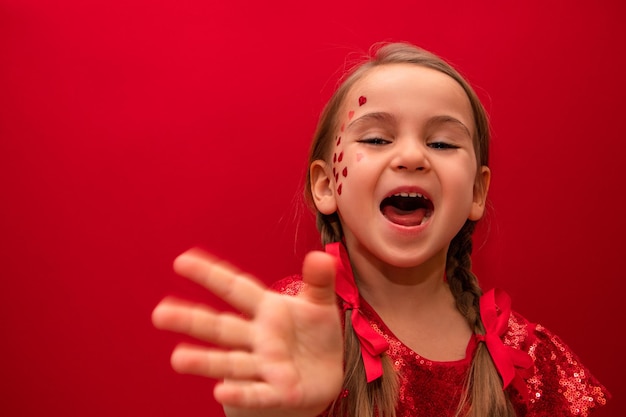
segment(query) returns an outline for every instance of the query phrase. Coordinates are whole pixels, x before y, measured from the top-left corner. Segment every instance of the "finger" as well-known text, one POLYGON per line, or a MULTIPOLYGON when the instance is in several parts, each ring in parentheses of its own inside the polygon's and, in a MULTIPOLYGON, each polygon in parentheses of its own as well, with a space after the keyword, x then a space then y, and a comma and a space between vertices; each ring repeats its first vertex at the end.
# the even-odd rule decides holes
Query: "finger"
POLYGON ((230 351, 230 352, 215 350, 203 347, 186 344, 181 344, 174 349, 171 358, 171 366, 179 373, 196 375, 206 377, 221 379, 249 380, 258 379, 259 372, 258 367, 258 359, 249 353, 241 351, 230 351))
POLYGON ((214 398, 227 409, 230 408, 257 409, 276 408, 280 406, 281 402, 276 390, 266 383, 257 381, 238 381, 228 380, 216 384, 214 390, 214 398))
POLYGON ((264 294, 265 288, 252 277, 243 273, 225 262, 217 259, 198 249, 193 249, 178 256, 174 262, 174 268, 177 273, 198 283, 229 304, 246 314, 253 315, 259 302, 264 294))
POLYGON ((214 343, 228 348, 250 348, 250 324, 242 318, 228 313, 219 314, 205 305, 179 300, 172 297, 167 297, 153 310, 152 319, 155 327, 188 335, 203 341, 214 343))
POLYGON ((303 265, 303 280, 306 285, 302 295, 310 301, 319 304, 329 305, 336 304, 336 297, 334 288, 336 271, 336 259, 331 255, 317 251, 313 251, 306 255, 303 265))

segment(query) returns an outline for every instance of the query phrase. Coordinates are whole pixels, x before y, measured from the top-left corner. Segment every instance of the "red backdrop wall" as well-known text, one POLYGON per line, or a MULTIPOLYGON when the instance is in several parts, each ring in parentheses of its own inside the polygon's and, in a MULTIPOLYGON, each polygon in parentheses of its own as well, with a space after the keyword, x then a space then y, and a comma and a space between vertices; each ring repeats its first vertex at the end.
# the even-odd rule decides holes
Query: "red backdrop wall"
POLYGON ((501 2, 333 1, 298 2, 121 0, 65 1, 0 0, 0 16, 0 414, 4 416, 222 416, 211 395, 212 381, 174 374, 167 359, 179 337, 152 329, 150 311, 163 296, 173 293, 211 301, 199 289, 172 274, 171 261, 179 253, 196 244, 212 249, 269 282, 298 270, 304 252, 318 246, 315 230, 299 199, 308 143, 322 106, 335 85, 348 53, 363 51, 376 41, 408 40, 436 52, 456 65, 475 85, 492 117, 493 134, 491 210, 477 238, 475 266, 485 288, 501 286, 511 294, 517 311, 557 332, 614 394, 614 400, 598 416, 626 416, 622 324, 623 317, 624 197, 624 53, 624 6, 618 0, 501 2))

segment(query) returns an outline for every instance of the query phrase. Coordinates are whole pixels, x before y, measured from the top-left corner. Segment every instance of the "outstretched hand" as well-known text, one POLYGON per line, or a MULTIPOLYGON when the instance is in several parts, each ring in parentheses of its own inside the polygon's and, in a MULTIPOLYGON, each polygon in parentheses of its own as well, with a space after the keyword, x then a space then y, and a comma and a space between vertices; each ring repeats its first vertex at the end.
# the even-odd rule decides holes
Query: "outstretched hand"
POLYGON ((157 328, 178 332, 218 346, 212 348, 182 344, 176 347, 171 358, 172 367, 179 372, 224 380, 215 386, 214 395, 217 401, 223 404, 229 416, 255 415, 315 416, 324 410, 338 395, 343 379, 343 352, 339 313, 334 290, 335 258, 322 252, 311 252, 306 256, 303 266, 304 289, 297 297, 282 295, 269 290, 253 278, 197 249, 193 249, 178 256, 173 265, 177 273, 198 283, 241 312, 243 316, 213 310, 207 306, 169 298, 164 299, 153 311, 152 320, 157 328))

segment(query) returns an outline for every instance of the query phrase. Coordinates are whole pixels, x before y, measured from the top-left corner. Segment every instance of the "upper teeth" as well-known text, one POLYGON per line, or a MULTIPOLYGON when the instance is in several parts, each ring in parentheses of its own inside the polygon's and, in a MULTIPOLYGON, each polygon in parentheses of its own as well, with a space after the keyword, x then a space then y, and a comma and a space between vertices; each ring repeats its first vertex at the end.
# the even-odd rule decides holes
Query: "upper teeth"
POLYGON ((417 197, 427 199, 423 194, 419 193, 415 193, 411 192, 412 193, 403 192, 398 193, 394 194, 394 196, 407 197, 417 197))

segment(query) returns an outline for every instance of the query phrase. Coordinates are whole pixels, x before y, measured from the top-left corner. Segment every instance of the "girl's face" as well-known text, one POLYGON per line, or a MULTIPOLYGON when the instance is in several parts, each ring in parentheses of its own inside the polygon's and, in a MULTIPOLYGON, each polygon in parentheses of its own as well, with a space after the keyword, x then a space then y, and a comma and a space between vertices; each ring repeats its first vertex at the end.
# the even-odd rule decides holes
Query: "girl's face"
POLYGON ((483 214, 489 175, 488 167, 477 167, 472 138, 475 127, 471 105, 462 87, 450 77, 438 71, 413 64, 389 64, 373 69, 354 85, 346 98, 340 118, 341 126, 336 133, 329 161, 314 163, 312 167, 313 192, 318 209, 324 214, 338 213, 351 257, 357 251, 368 257, 396 267, 415 267, 435 258, 445 262, 448 245, 467 219, 478 220, 483 214), (484 186, 477 186, 477 173, 484 186))

